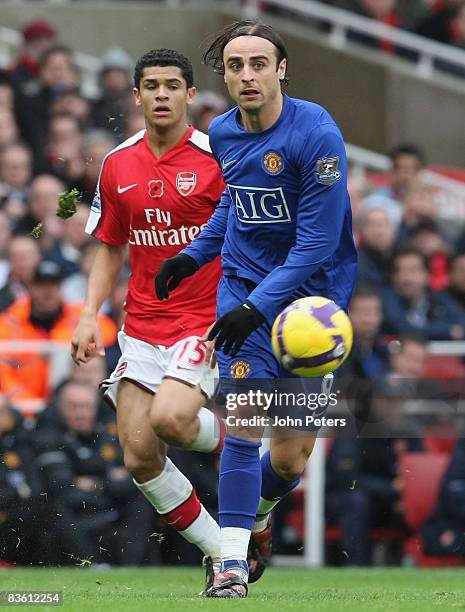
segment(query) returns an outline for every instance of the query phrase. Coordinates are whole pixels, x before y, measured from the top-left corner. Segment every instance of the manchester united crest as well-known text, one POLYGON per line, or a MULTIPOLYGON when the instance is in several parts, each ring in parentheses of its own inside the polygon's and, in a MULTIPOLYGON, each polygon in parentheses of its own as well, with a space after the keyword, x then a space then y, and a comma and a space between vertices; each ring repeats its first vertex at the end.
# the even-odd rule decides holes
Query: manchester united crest
POLYGON ((271 152, 266 153, 263 159, 263 166, 266 172, 272 175, 277 175, 281 173, 284 167, 283 159, 279 154, 273 151, 269 151, 271 152))
POLYGON ((178 172, 176 179, 176 187, 179 193, 183 196, 187 196, 191 194, 195 189, 197 176, 194 172, 178 172))
POLYGON ((233 363, 230 368, 230 374, 232 378, 237 379, 244 379, 248 377, 250 373, 250 364, 245 361, 240 360, 233 363))

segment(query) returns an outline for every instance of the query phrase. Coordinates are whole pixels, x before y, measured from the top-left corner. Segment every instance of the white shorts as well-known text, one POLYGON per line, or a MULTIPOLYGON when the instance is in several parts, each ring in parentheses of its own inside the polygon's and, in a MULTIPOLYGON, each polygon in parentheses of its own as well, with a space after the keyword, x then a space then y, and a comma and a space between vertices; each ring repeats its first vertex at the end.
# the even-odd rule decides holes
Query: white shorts
POLYGON ((199 341, 196 336, 187 337, 168 347, 150 344, 144 341, 133 338, 121 330, 118 334, 118 341, 122 353, 115 369, 108 379, 104 380, 101 384, 105 396, 116 408, 116 400, 119 381, 126 379, 133 381, 154 395, 158 390, 163 379, 168 378, 178 380, 192 387, 199 386, 203 394, 209 399, 213 396, 218 380, 218 367, 212 368, 204 362, 205 356, 205 343, 199 341))

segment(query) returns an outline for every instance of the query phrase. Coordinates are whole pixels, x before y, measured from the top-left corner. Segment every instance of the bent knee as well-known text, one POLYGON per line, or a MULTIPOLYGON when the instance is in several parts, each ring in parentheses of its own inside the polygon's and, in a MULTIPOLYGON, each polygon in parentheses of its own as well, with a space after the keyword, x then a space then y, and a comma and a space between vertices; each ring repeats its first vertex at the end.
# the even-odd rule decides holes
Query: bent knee
POLYGON ((287 456, 285 457, 275 457, 271 456, 271 461, 273 468, 279 476, 287 480, 293 480, 300 477, 304 471, 310 455, 310 453, 303 451, 292 457, 287 456))
POLYGON ((151 412, 151 423, 156 435, 169 445, 182 446, 187 446, 192 442, 189 430, 189 424, 185 418, 175 412, 171 411, 157 409, 157 410, 151 412))

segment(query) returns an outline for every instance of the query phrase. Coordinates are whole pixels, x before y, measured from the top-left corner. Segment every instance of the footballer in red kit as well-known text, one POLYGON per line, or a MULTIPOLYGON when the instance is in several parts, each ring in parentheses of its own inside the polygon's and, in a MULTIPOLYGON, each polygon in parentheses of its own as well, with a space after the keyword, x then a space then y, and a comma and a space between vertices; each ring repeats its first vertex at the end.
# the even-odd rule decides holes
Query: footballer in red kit
MULTIPOLYGON (((187 109, 195 95, 192 65, 187 58, 174 50, 156 49, 143 55, 135 65, 133 93, 136 105, 142 108, 147 129, 139 132, 108 153, 103 162, 86 230, 100 241, 90 275, 84 307, 72 341, 72 357, 77 364, 85 363, 103 350, 96 314, 113 287, 124 263, 127 246, 131 273, 125 307, 126 319, 118 338, 122 354, 113 373, 102 384, 106 396, 116 409, 119 440, 124 451, 124 462, 136 485, 166 523, 203 551, 207 568, 207 588, 212 584, 214 572, 220 568, 219 526, 198 499, 191 483, 165 454, 168 444, 200 452, 220 452, 224 438, 224 425, 220 418, 203 405, 213 395, 217 378, 217 366, 209 362, 206 343, 200 339, 215 319, 217 285, 221 274, 219 257, 210 262, 165 302, 156 297, 153 280, 164 260, 174 257, 198 235, 216 208, 224 188, 220 169, 211 153, 207 136, 187 125, 187 109)), ((167 280, 169 287, 176 288, 182 278, 174 276, 167 280)))
POLYGON ((156 158, 147 143, 146 129, 130 138, 108 154, 104 162, 87 229, 95 237, 111 245, 129 245, 129 251, 131 274, 125 308, 127 314, 124 330, 127 335, 154 344, 169 346, 187 336, 202 335, 215 318, 217 284, 221 275, 221 266, 219 258, 203 267, 195 276, 185 280, 167 302, 160 302, 154 293, 153 280, 162 262, 187 246, 201 231, 213 212, 224 189, 220 170, 210 151, 207 136, 190 127, 180 142, 160 158, 156 158))

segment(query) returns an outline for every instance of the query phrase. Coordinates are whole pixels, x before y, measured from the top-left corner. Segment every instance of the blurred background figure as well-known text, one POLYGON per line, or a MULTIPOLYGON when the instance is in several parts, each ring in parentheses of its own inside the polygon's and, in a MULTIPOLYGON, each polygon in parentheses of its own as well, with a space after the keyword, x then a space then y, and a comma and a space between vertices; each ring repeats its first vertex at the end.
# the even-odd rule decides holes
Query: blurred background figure
MULTIPOLYGON (((62 293, 62 271, 54 261, 42 261, 36 268, 28 288, 28 296, 13 303, 0 317, 0 340, 10 340, 14 338, 25 340, 52 340, 66 344, 70 342, 82 307, 80 303, 70 304, 64 303, 62 293)), ((4 353, 0 360, 0 389, 11 398, 13 403, 19 406, 34 402, 45 402, 51 393, 50 364, 46 356, 40 352, 28 352, 22 353, 4 353)), ((103 316, 99 318, 104 345, 108 346, 114 343, 116 338, 116 329, 114 324, 108 317, 103 316)))
POLYGON ((402 541, 407 533, 403 517, 400 496, 403 486, 403 479, 399 476, 398 459, 399 451, 422 451, 421 441, 405 423, 405 403, 409 391, 401 380, 380 379, 375 383, 366 425, 357 438, 344 436, 335 440, 331 448, 327 463, 327 497, 329 520, 339 525, 341 531, 342 563, 346 565, 371 565, 370 531, 379 528, 395 530, 398 536, 392 538, 395 549, 395 557, 398 564, 402 554, 402 541))
MULTIPOLYGON (((85 228, 91 207, 88 204, 81 202, 76 213, 63 224, 63 231, 59 240, 45 254, 46 259, 58 263, 65 279, 79 270, 80 262, 85 245, 90 241, 90 237, 85 232, 85 228)), ((82 293, 80 298, 82 301, 82 293)))
POLYGON ((0 312, 4 311, 15 302, 28 296, 30 285, 32 281, 34 272, 38 265, 41 259, 41 254, 40 249, 36 241, 31 236, 18 236, 11 239, 8 245, 6 253, 6 261, 8 269, 8 273, 4 284, 0 290, 0 312))
POLYGON ((47 534, 55 519, 44 499, 40 496, 41 488, 37 470, 35 469, 31 435, 23 427, 23 423, 19 414, 9 406, 4 395, 0 393, 0 557, 4 563, 28 565, 41 563, 45 564, 55 561, 47 534))
POLYGON ((426 160, 422 151, 416 145, 404 143, 399 145, 392 150, 389 155, 392 165, 392 169, 389 183, 383 188, 376 192, 387 196, 394 200, 401 201, 413 185, 419 174, 426 164, 426 160))
POLYGON ((70 190, 81 178, 84 172, 85 165, 82 152, 83 140, 83 133, 78 120, 75 116, 68 114, 55 115, 50 118, 46 139, 44 153, 44 164, 36 168, 36 172, 53 174, 62 180, 70 190))
POLYGON ((49 420, 46 427, 41 427, 35 432, 34 441, 38 457, 37 462, 44 488, 59 511, 55 536, 62 556, 61 562, 75 564, 75 559, 91 559, 95 562, 130 565, 140 565, 143 561, 154 512, 133 485, 132 478, 124 467, 121 449, 116 438, 109 434, 97 419, 98 397, 95 389, 82 380, 69 380, 63 384, 57 394, 54 422, 49 420))
POLYGON ((47 20, 35 20, 24 25, 22 29, 23 41, 23 45, 15 64, 8 71, 11 81, 15 87, 19 87, 26 82, 34 79, 38 76, 40 59, 44 53, 56 44, 57 40, 57 31, 47 20))
POLYGON ((458 33, 454 26, 454 22, 463 5, 463 0, 440 0, 431 4, 432 9, 430 14, 420 21, 416 28, 416 32, 421 35, 443 43, 453 43, 456 38, 458 33))
POLYGON ((384 314, 383 331, 388 334, 396 335, 410 333, 420 333, 430 340, 457 340, 465 337, 465 321, 459 308, 443 294, 431 292, 429 286, 427 262, 421 253, 412 248, 406 247, 399 250, 394 256, 392 264, 392 288, 386 289, 383 296, 384 314))
POLYGON ((41 222, 43 229, 39 241, 42 250, 44 251, 51 247, 55 242, 61 238, 63 230, 63 221, 59 219, 56 215, 59 194, 65 191, 65 185, 57 177, 47 174, 40 174, 35 176, 30 186, 29 202, 27 214, 18 220, 14 228, 15 234, 26 235, 30 235, 33 229, 41 222))
POLYGON ((208 133, 208 128, 212 120, 217 116, 225 112, 228 108, 228 103, 224 96, 211 91, 204 91, 196 94, 193 103, 189 108, 189 112, 192 125, 197 129, 205 133, 208 133))
POLYGON ((40 58, 38 77, 35 81, 25 83, 18 93, 17 104, 17 114, 23 137, 33 149, 35 155, 40 159, 42 154, 42 149, 45 145, 52 103, 55 98, 67 90, 75 90, 79 84, 79 77, 73 59, 73 52, 66 46, 55 46, 48 49, 40 58))
POLYGON ((459 555, 465 558, 465 533, 464 529, 465 521, 465 438, 459 439, 451 457, 447 470, 442 480, 438 502, 433 514, 424 525, 422 532, 425 553, 432 555, 459 555))
POLYGON ((129 109, 133 106, 132 93, 132 79, 133 61, 125 50, 119 47, 113 47, 105 52, 102 58, 102 65, 99 78, 102 91, 102 95, 93 105, 92 115, 95 126, 111 131, 118 142, 122 141, 126 132, 129 109))
POLYGON ((94 129, 86 133, 83 142, 83 149, 84 169, 78 185, 79 190, 83 195, 84 200, 91 202, 94 196, 101 166, 103 162, 105 155, 117 145, 117 141, 112 132, 102 129, 94 129))
POLYGON ((7 143, 0 151, 0 195, 1 207, 13 221, 22 217, 27 211, 27 204, 29 197, 29 189, 32 176, 32 153, 29 147, 16 141, 16 143, 7 143))
POLYGON ((355 221, 358 232, 359 247, 358 254, 358 278, 360 282, 381 288, 385 287, 389 282, 391 260, 394 249, 396 234, 396 227, 392 220, 392 216, 385 208, 370 208, 366 210, 362 209, 355 221))

